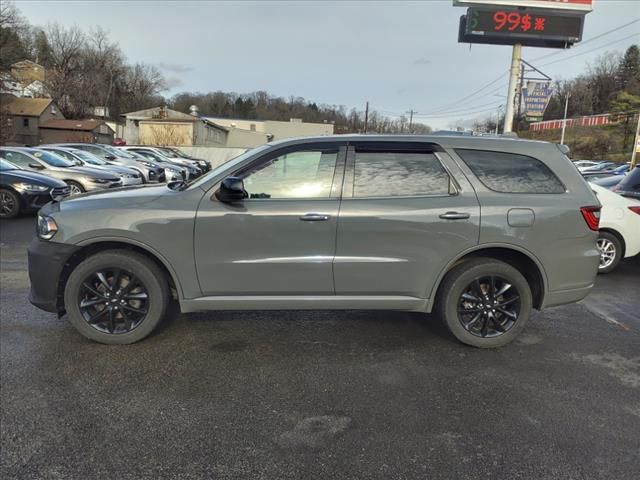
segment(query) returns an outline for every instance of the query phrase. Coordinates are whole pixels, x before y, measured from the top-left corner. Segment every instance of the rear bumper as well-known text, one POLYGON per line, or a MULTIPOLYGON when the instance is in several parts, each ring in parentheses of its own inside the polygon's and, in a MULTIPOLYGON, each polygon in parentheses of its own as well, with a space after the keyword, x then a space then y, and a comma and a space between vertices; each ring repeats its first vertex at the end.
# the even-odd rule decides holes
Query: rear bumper
POLYGON ((567 290, 548 292, 545 297, 544 304, 542 308, 546 308, 558 306, 577 302, 584 299, 595 285, 593 284, 584 287, 567 290))
POLYGON ((58 312, 58 287, 61 273, 67 261, 74 252, 78 250, 78 246, 46 241, 34 237, 28 248, 28 268, 31 285, 29 297, 29 301, 35 306, 49 312, 58 312))

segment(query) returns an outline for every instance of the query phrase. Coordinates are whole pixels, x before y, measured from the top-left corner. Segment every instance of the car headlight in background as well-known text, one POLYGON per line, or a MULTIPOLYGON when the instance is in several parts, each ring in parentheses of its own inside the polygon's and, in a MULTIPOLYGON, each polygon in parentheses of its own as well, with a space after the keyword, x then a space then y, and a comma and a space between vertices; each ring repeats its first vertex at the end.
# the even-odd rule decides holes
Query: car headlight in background
POLYGON ((89 178, 89 181, 93 183, 104 184, 108 183, 112 180, 107 179, 93 178, 89 178))
POLYGON ((38 215, 37 226, 37 231, 38 237, 44 240, 48 240, 52 238, 58 230, 58 226, 53 218, 48 216, 38 215))
POLYGON ((43 192, 49 190, 49 186, 44 186, 26 183, 18 183, 13 185, 15 189, 21 192, 43 192))

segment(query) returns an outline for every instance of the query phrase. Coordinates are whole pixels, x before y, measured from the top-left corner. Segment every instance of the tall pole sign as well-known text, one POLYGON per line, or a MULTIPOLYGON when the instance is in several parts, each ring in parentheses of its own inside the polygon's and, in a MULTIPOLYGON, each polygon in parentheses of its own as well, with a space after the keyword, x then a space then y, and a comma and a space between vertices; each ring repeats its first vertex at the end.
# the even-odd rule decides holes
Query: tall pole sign
POLYGON ((521 68, 521 46, 552 48, 568 48, 582 39, 585 15, 593 10, 593 0, 453 0, 453 5, 469 7, 466 14, 461 17, 458 38, 460 43, 475 43, 513 46, 504 127, 504 133, 512 131, 518 75, 521 68))

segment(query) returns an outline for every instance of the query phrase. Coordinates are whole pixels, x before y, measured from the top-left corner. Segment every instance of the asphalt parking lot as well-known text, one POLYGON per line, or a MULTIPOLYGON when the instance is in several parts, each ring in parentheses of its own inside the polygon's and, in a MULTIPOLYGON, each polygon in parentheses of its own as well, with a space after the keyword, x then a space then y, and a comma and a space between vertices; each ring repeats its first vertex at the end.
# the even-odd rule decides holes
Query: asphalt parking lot
POLYGON ((597 287, 585 302, 536 313, 517 342, 497 350, 477 350, 457 343, 436 318, 413 313, 365 312, 228 312, 181 315, 140 344, 113 347, 92 343, 79 335, 65 320, 32 307, 27 300, 26 246, 33 233, 33 216, 0 223, 1 265, 0 319, 1 431, 0 477, 5 478, 126 479, 189 478, 298 479, 458 479, 462 478, 545 479, 638 479, 640 461, 640 257, 623 263, 612 275, 598 277, 597 287))

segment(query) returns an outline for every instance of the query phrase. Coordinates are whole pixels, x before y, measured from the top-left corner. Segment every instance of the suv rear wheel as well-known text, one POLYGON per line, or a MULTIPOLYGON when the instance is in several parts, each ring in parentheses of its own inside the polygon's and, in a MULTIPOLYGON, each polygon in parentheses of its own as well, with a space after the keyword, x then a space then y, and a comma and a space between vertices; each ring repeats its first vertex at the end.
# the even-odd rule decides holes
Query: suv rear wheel
POLYGON ((517 269, 501 261, 488 258, 477 258, 458 265, 449 272, 442 283, 438 300, 438 311, 448 328, 458 340, 469 345, 482 348, 500 347, 512 341, 524 327, 530 315, 532 307, 532 298, 531 289, 526 279, 517 269))
POLYGON ((132 251, 112 250, 98 253, 82 261, 72 272, 65 287, 64 302, 71 323, 87 338, 105 344, 131 344, 143 339, 153 331, 165 314, 169 297, 169 289, 164 272, 150 259, 132 251))

